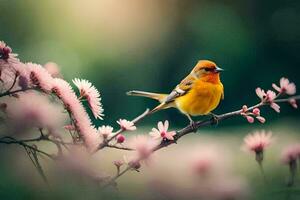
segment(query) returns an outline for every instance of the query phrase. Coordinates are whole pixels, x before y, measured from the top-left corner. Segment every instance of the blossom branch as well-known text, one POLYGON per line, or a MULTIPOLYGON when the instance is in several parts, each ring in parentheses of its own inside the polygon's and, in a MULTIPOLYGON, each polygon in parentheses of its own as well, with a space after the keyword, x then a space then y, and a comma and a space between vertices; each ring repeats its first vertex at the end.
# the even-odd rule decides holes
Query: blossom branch
POLYGON ((17 144, 34 151, 46 156, 49 158, 54 159, 53 155, 51 155, 48 153, 39 149, 34 145, 30 145, 26 143, 29 142, 38 141, 42 140, 39 138, 24 140, 18 140, 12 137, 5 136, 5 137, 0 138, 0 143, 5 144, 17 144))
MULTIPOLYGON (((122 133, 126 131, 126 129, 124 128, 120 128, 120 129, 111 135, 110 138, 107 139, 103 141, 104 142, 100 144, 97 150, 103 149, 105 147, 113 147, 108 143, 111 141, 115 138, 122 133)), ((150 110, 148 109, 146 109, 143 113, 131 121, 134 124, 138 123, 140 121, 146 117, 149 113, 150 110)), ((128 148, 127 150, 129 150, 128 148)))
MULTIPOLYGON (((157 151, 172 144, 176 144, 179 139, 184 136, 190 133, 192 133, 198 130, 199 128, 210 125, 214 125, 216 122, 218 123, 224 120, 229 119, 236 116, 240 116, 244 111, 249 112, 255 109, 263 106, 270 105, 270 102, 262 101, 261 102, 250 107, 245 110, 241 109, 234 111, 215 116, 212 118, 205 120, 195 122, 195 124, 186 126, 186 127, 178 131, 176 131, 176 135, 172 136, 175 138, 172 140, 162 140, 162 142, 158 145, 153 148, 152 151, 153 152, 157 151)), ((106 183, 103 187, 104 188, 115 183, 116 180, 128 171, 134 169, 133 165, 128 164, 126 168, 123 171, 119 172, 106 183)), ((300 99, 300 95, 296 95, 298 96, 293 96, 289 98, 288 98, 277 99, 271 102, 275 103, 282 103, 289 102, 291 99, 298 100, 300 99)), ((137 159, 139 160, 135 160, 135 163, 139 163, 142 159, 137 159)), ((146 114, 143 118, 147 116, 146 114)))
MULTIPOLYGON (((201 121, 197 121, 194 125, 189 125, 182 129, 178 131, 176 135, 174 136, 174 140, 171 140, 163 141, 156 147, 154 151, 158 150, 164 147, 166 147, 177 142, 180 138, 199 129, 201 127, 207 126, 210 125, 214 125, 217 121, 218 123, 222 121, 236 116, 240 116, 242 112, 244 112, 243 108, 238 110, 230 112, 220 115, 218 115, 210 119, 205 120, 201 121)), ((283 103, 288 102, 292 99, 298 100, 300 99, 300 95, 296 95, 298 96, 293 96, 289 98, 278 99, 273 101, 273 102, 278 103, 283 103)), ((246 109, 247 112, 263 106, 270 105, 270 103, 266 102, 261 102, 257 104, 246 109)))

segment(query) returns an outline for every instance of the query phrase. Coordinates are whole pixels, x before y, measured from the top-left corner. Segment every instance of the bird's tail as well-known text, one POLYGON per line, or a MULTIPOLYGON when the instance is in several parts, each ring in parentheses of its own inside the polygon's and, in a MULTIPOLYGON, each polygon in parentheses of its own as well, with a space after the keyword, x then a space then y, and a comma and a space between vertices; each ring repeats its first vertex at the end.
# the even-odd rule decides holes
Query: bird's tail
POLYGON ((138 96, 145 97, 149 98, 154 99, 162 103, 165 99, 167 96, 167 94, 164 94, 156 93, 141 91, 133 90, 126 93, 126 94, 130 96, 138 96))
POLYGON ((154 93, 150 92, 138 91, 134 90, 126 93, 127 95, 132 96, 138 96, 145 97, 149 98, 154 99, 160 102, 160 104, 150 111, 149 112, 148 114, 151 114, 162 109, 165 109, 171 107, 171 106, 168 102, 167 105, 164 101, 168 95, 166 94, 154 93))

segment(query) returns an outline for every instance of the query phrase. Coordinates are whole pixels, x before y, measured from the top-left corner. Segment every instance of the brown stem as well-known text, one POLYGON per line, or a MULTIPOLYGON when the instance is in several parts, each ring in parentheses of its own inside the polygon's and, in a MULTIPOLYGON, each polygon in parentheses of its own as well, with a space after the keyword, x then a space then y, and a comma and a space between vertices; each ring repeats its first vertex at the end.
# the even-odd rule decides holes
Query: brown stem
POLYGON ((9 91, 9 90, 5 92, 0 94, 0 97, 9 96, 10 96, 17 93, 22 92, 29 90, 33 90, 37 88, 28 88, 26 89, 19 89, 11 91, 9 91))
MULTIPOLYGON (((154 152, 162 148, 169 146, 169 145, 177 143, 178 140, 185 135, 189 134, 194 132, 201 127, 202 127, 215 124, 216 119, 218 123, 222 121, 236 116, 240 116, 243 111, 244 110, 240 109, 235 111, 230 112, 220 115, 218 115, 210 119, 205 120, 201 121, 197 121, 195 124, 186 126, 186 127, 176 132, 176 135, 174 136, 174 140, 162 140, 162 142, 152 150, 154 152)), ((121 172, 112 178, 103 188, 110 185, 114 182, 121 176, 131 169, 129 166, 126 168, 121 172)), ((288 102, 292 99, 300 99, 300 95, 296 96, 293 96, 289 98, 275 100, 272 102, 281 103, 288 102)), ((251 111, 256 108, 262 107, 263 106, 268 105, 270 104, 265 102, 261 102, 251 107, 249 107, 246 111, 246 112, 251 111)))
MULTIPOLYGON (((112 134, 114 135, 110 136, 110 138, 105 140, 102 144, 101 143, 96 151, 104 148, 105 147, 109 146, 109 142, 113 140, 115 138, 120 134, 124 132, 125 130, 126 132, 126 129, 122 129, 122 128, 120 129, 114 133, 112 134)), ((149 114, 149 109, 145 109, 147 110, 133 120, 132 121, 133 124, 135 124, 142 120, 144 118, 149 114)))
POLYGON ((28 144, 25 142, 39 141, 38 139, 30 140, 16 140, 15 138, 9 137, 3 137, 0 139, 0 143, 5 144, 17 144, 34 151, 46 156, 52 159, 53 159, 55 158, 51 155, 41 150, 34 146, 28 144))

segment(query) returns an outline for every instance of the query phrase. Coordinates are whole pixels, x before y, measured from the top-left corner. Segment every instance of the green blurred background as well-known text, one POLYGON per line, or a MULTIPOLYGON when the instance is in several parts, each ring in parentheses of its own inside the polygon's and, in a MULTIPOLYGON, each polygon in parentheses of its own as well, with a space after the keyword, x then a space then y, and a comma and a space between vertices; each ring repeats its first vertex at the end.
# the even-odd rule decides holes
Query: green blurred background
MULTIPOLYGON (((146 109, 154 107, 157 103, 151 100, 126 96, 125 92, 134 89, 157 92, 169 92, 181 79, 187 75, 199 59, 210 59, 226 70, 221 76, 225 87, 225 99, 214 113, 218 114, 241 108, 243 104, 252 105, 258 101, 254 89, 259 86, 269 90, 272 82, 277 82, 283 76, 300 85, 300 23, 300 0, 254 0, 250 1, 228 0, 85 0, 0 0, 0 39, 8 44, 23 62, 33 62, 44 64, 50 61, 55 62, 59 65, 65 78, 69 81, 76 77, 87 79, 94 83, 101 93, 105 111, 104 122, 96 121, 97 125, 114 123, 119 118, 132 119, 146 109)), ((261 112, 267 119, 266 125, 249 125, 242 117, 220 123, 218 127, 210 130, 202 135, 187 137, 176 146, 166 149, 170 154, 164 161, 178 165, 174 157, 186 156, 176 153, 176 149, 186 149, 194 143, 205 144, 210 142, 216 144, 225 144, 235 157, 235 170, 247 176, 258 195, 256 199, 264 199, 264 189, 268 190, 269 199, 282 199, 282 195, 273 195, 273 190, 280 191, 284 184, 284 179, 287 175, 287 169, 279 165, 278 159, 282 146, 299 140, 299 110, 295 110, 284 104, 280 116, 268 107, 261 112), (266 161, 267 167, 275 167, 268 174, 271 180, 267 188, 261 185, 261 178, 258 173, 253 157, 246 157, 240 150, 243 136, 257 128, 266 128, 279 137, 280 145, 269 153, 271 159, 266 161)), ((40 180, 22 149, 18 149, 18 161, 14 155, 15 146, 8 147, 2 146, 1 153, 6 164, 1 166, 0 192, 14 199, 29 199, 52 198, 65 199, 69 197, 76 199, 98 199, 96 193, 83 189, 80 184, 75 187, 70 184, 61 188, 61 196, 44 196, 44 191, 32 189, 31 176, 35 181, 40 180), (15 171, 24 170, 23 165, 33 170, 25 173, 15 171)), ((174 109, 158 113, 144 120, 141 125, 154 126, 158 120, 170 120, 171 126, 183 126, 188 123, 187 119, 174 109)), ((122 193, 137 193, 145 184, 145 170, 140 173, 131 173, 120 180, 122 193)), ((122 153, 114 152, 106 156, 104 164, 112 172, 111 160, 122 158, 122 153)), ((149 131, 150 127, 138 130, 142 133, 149 131)), ((294 196, 295 200, 300 196, 294 196)))
MULTIPOLYGON (((198 59, 211 59, 227 71, 222 74, 222 80, 225 87, 225 99, 215 112, 220 113, 239 108, 245 103, 251 104, 257 101, 254 91, 256 87, 270 88, 272 82, 278 81, 280 77, 284 76, 299 84, 300 61, 299 57, 300 47, 299 0, 251 1, 227 0, 191 0, 187 1, 173 0, 128 0, 124 1, 112 0, 91 0, 87 1, 79 0, 45 0, 41 1, 29 0, 0 0, 0 39, 8 43, 24 62, 30 61, 42 64, 51 61, 55 62, 60 66, 64 76, 69 81, 76 77, 88 79, 93 82, 102 94, 106 117, 104 123, 110 123, 120 118, 132 118, 148 107, 152 108, 157 103, 147 99, 126 96, 124 92, 134 89, 168 93, 193 67, 198 59)), ((175 110, 171 109, 165 112, 161 112, 146 120, 144 124, 151 123, 163 119, 168 119, 179 125, 185 125, 188 121, 175 110)), ((288 107, 283 109, 283 116, 299 116, 299 112, 294 112, 288 107)), ((240 120, 228 122, 229 126, 244 121, 240 120)), ((275 116, 268 116, 269 121, 275 116)))

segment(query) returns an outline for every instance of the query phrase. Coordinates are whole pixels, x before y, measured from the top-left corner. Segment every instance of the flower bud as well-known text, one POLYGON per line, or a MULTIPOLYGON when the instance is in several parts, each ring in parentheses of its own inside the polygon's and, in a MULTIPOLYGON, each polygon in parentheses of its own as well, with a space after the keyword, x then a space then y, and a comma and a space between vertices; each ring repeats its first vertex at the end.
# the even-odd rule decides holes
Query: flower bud
POLYGON ((297 103, 295 99, 290 99, 289 102, 292 107, 296 109, 298 108, 298 107, 297 103))
POLYGON ((256 119, 261 123, 265 123, 266 119, 265 118, 261 116, 257 116, 256 119))
POLYGON ((113 161, 113 164, 118 168, 120 168, 124 163, 124 161, 120 160, 117 160, 113 161))
POLYGON ((128 165, 133 169, 138 170, 141 166, 140 162, 137 160, 133 160, 129 162, 128 165))
POLYGON ((260 109, 259 108, 255 108, 253 109, 253 113, 255 116, 259 116, 260 114, 260 109))
POLYGON ((246 116, 247 121, 250 123, 254 123, 254 118, 250 116, 246 116))
POLYGON ((242 108, 242 110, 244 113, 247 112, 248 108, 247 105, 243 105, 242 108))
POLYGON ((123 143, 125 140, 125 136, 121 134, 120 134, 115 138, 117 139, 117 143, 123 143))

